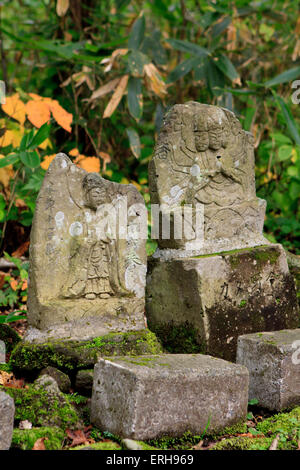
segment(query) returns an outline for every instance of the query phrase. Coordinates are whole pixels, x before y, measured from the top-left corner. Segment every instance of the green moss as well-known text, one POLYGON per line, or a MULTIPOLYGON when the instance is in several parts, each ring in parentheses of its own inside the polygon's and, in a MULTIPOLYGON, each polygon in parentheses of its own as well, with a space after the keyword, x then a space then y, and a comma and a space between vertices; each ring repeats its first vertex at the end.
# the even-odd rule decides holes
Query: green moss
POLYGON ((300 407, 296 407, 291 411, 287 413, 280 413, 273 416, 263 421, 257 425, 257 430, 264 434, 273 436, 279 433, 284 435, 288 435, 300 439, 300 407))
POLYGON ((186 450, 191 449, 192 446, 198 444, 201 439, 201 435, 193 435, 190 431, 186 431, 181 437, 177 437, 163 436, 159 438, 145 441, 147 445, 153 446, 158 449, 167 449, 182 450, 186 450))
POLYGON ((242 253, 245 252, 250 252, 258 249, 265 248, 269 248, 269 245, 262 245, 260 246, 259 246, 244 248, 226 251, 216 252, 211 254, 207 254, 194 256, 191 258, 202 258, 214 256, 224 256, 242 253))
POLYGON ((111 333, 101 337, 88 341, 55 341, 39 344, 20 343, 14 350, 10 359, 10 363, 14 369, 25 371, 40 370, 48 366, 52 366, 67 372, 83 369, 92 368, 97 361, 99 356, 136 355, 151 354, 161 353, 162 349, 154 333, 146 329, 137 331, 121 333, 111 333))
POLYGON ((69 396, 62 393, 58 396, 51 394, 43 387, 39 387, 29 386, 29 388, 18 389, 7 387, 0 387, 0 389, 6 392, 14 399, 15 405, 15 420, 20 421, 27 420, 31 422, 33 426, 57 426, 63 429, 70 428, 76 428, 80 423, 79 417, 71 403, 69 396))
POLYGON ((71 450, 121 450, 121 446, 115 442, 111 441, 109 442, 100 442, 88 445, 79 446, 72 448, 68 449, 71 450))
POLYGON ((137 441, 137 443, 141 446, 143 450, 157 450, 157 448, 148 444, 145 442, 141 441, 137 441))
POLYGON ((171 322, 162 325, 148 325, 154 331, 161 342, 164 348, 164 352, 177 353, 184 353, 188 354, 197 353, 205 353, 206 349, 204 345, 200 344, 199 343, 196 329, 190 324, 187 322, 184 324, 178 325, 171 322))
POLYGON ((239 303, 239 307, 241 307, 241 308, 246 306, 247 302, 247 300, 241 300, 240 305, 239 303))
POLYGON ((23 450, 32 450, 35 443, 39 438, 46 438, 44 442, 46 450, 60 450, 62 446, 65 435, 64 431, 58 427, 40 427, 38 428, 34 428, 27 430, 14 429, 13 434, 11 448, 17 448, 23 450))
POLYGON ((272 442, 272 438, 257 438, 237 437, 225 439, 217 443, 211 450, 268 450, 272 442))
POLYGON ((206 434, 206 438, 207 437, 214 439, 215 439, 221 436, 233 436, 237 434, 246 433, 247 431, 247 425, 245 422, 241 422, 232 426, 226 427, 223 429, 219 431, 210 433, 209 430, 206 434))

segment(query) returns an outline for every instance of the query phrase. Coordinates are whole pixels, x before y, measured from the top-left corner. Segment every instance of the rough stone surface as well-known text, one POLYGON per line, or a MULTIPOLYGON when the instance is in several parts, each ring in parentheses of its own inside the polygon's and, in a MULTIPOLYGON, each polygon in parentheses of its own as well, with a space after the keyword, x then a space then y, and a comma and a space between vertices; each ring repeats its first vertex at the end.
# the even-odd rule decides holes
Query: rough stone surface
POLYGON ((76 378, 75 386, 75 390, 82 395, 91 397, 93 385, 94 370, 93 369, 91 370, 82 370, 77 373, 76 378))
POLYGON ((143 199, 134 186, 114 183, 104 179, 97 173, 88 173, 74 165, 66 155, 59 153, 52 162, 46 174, 38 198, 31 232, 28 304, 28 320, 30 326, 41 331, 45 335, 50 327, 51 338, 57 333, 57 337, 76 339, 87 330, 89 335, 98 336, 113 331, 126 331, 144 328, 144 293, 146 269, 146 257, 145 240, 141 235, 145 220, 146 211, 143 199))
MULTIPOLYGON (((288 270, 285 253, 280 244, 266 246, 221 253, 215 255, 165 261, 153 259, 149 262, 147 284, 147 314, 149 328, 156 332, 157 336, 164 342, 163 335, 170 336, 169 330, 181 326, 186 328, 191 327, 195 333, 195 339, 203 352, 229 360, 235 361, 237 339, 238 335, 260 331, 269 331, 298 327, 298 311, 294 281, 288 270)), ((180 351, 177 346, 176 352, 192 352, 184 350, 180 351)))
POLYGON ((14 370, 22 370, 22 373, 40 370, 48 366, 52 366, 64 371, 68 372, 76 370, 92 368, 97 361, 99 356, 155 354, 161 352, 161 346, 154 334, 148 330, 144 329, 139 331, 120 333, 113 333, 87 341, 67 341, 63 340, 49 341, 45 343, 33 343, 25 342, 19 343, 13 352, 10 358, 10 363, 14 370))
POLYGON ((237 357, 237 362, 247 367, 249 371, 249 399, 257 399, 260 405, 269 409, 278 411, 287 408, 300 404, 300 329, 293 330, 285 330, 274 332, 265 332, 240 336, 238 340, 237 357))
POLYGON ((226 109, 195 102, 173 106, 165 116, 153 157, 149 165, 149 179, 151 203, 160 205, 163 219, 176 212, 171 221, 171 239, 159 238, 159 247, 167 250, 157 251, 156 256, 178 257, 177 249, 186 256, 185 251, 196 251, 198 254, 229 250, 268 243, 262 233, 266 202, 256 197, 255 188, 253 135, 241 129, 241 124, 233 113, 226 109), (178 211, 184 207, 192 211, 191 235, 184 232, 182 238, 177 237, 181 230, 181 219, 178 211), (203 209, 203 231, 200 238, 195 228, 196 204, 203 209), (202 241, 202 247, 192 243, 202 241))
POLYGON ((0 450, 8 450, 10 447, 12 438, 14 421, 14 415, 15 411, 14 400, 8 395, 4 392, 0 391, 0 450))
POLYGON ((102 359, 96 364, 91 409, 91 422, 103 430, 109 431, 122 437, 140 440, 149 439, 165 435, 180 436, 188 430, 195 434, 202 433, 209 422, 208 430, 216 430, 234 424, 245 418, 247 409, 248 395, 248 372, 246 368, 213 357, 201 355, 166 355, 102 359))
POLYGON ((60 391, 64 393, 69 393, 71 387, 71 383, 70 379, 67 374, 64 373, 58 369, 50 366, 48 366, 41 371, 40 376, 47 375, 52 377, 56 382, 58 386, 60 391))

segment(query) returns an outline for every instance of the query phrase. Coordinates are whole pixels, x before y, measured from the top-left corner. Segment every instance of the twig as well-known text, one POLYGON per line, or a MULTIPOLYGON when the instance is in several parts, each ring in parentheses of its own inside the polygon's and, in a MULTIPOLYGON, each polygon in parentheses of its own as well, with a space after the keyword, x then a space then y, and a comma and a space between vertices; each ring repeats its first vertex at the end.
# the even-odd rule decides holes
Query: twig
POLYGON ((277 450, 278 445, 279 441, 279 436, 281 435, 277 434, 275 438, 271 444, 269 450, 277 450))

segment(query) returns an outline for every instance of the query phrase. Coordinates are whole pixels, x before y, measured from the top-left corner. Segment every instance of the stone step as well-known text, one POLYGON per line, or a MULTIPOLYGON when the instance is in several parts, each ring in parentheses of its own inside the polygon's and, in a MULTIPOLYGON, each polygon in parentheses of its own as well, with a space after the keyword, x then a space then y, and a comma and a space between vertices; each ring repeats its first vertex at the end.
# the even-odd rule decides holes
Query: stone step
POLYGON ((91 422, 100 428, 123 437, 140 440, 155 438, 165 435, 180 436, 188 431, 199 435, 206 430, 218 430, 236 423, 246 418, 248 395, 248 372, 246 368, 214 357, 198 354, 162 354, 144 356, 112 357, 102 359, 95 365, 91 413, 91 422))
POLYGON ((237 357, 237 363, 246 366, 249 371, 249 399, 257 399, 260 405, 271 410, 282 410, 300 404, 300 329, 289 330, 285 330, 270 332, 263 332, 243 335, 238 338, 237 357))

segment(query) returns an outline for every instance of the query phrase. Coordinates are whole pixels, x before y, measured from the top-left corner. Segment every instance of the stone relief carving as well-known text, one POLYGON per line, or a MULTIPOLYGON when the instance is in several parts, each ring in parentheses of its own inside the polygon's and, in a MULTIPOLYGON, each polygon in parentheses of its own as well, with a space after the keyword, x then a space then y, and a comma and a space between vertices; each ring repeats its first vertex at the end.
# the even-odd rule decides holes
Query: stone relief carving
MULTIPOLYGON (((189 102, 183 105, 174 105, 165 117, 155 150, 154 156, 149 166, 149 173, 151 202, 162 205, 162 212, 166 214, 186 205, 194 207, 198 204, 204 205, 204 240, 203 251, 210 250, 209 246, 214 242, 222 247, 222 240, 239 239, 240 244, 246 243, 247 239, 254 244, 266 242, 261 235, 266 201, 256 198, 254 170, 254 148, 252 135, 242 129, 240 122, 232 112, 226 109, 194 102, 189 102)), ((177 240, 173 238, 171 241, 158 240, 161 248, 186 248, 186 240, 177 240)))

